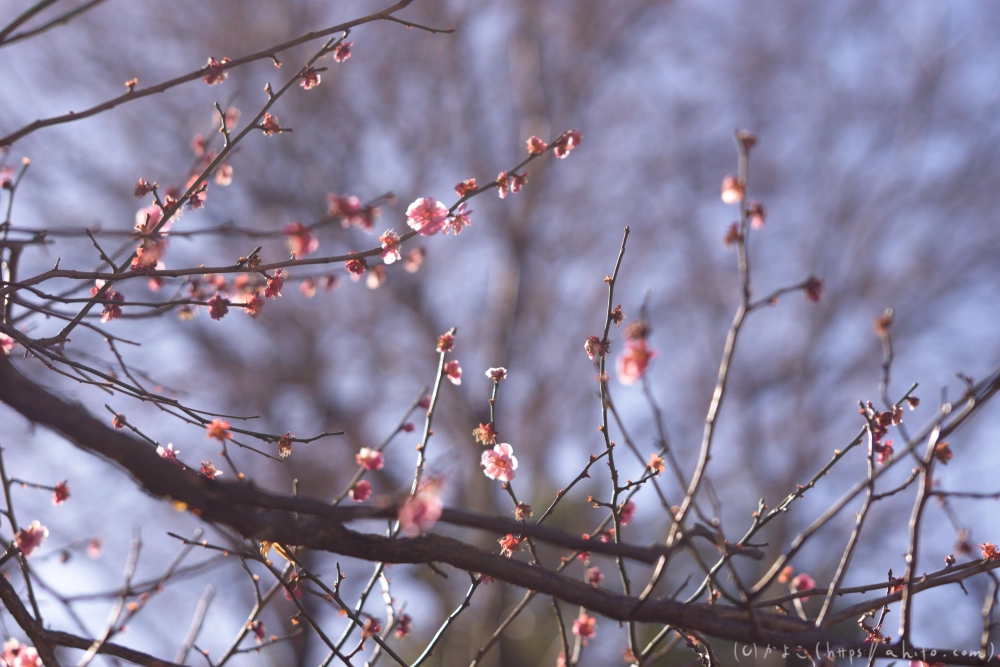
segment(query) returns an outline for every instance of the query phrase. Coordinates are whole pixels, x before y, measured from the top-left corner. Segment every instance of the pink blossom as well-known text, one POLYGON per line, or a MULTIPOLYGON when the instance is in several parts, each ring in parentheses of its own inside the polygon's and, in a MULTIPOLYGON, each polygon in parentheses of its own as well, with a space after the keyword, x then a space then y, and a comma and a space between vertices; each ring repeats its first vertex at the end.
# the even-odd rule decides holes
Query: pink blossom
POLYGON ((86 551, 89 558, 93 560, 100 558, 103 547, 103 540, 99 535, 88 540, 86 551))
POLYGON ((458 236, 465 227, 470 226, 471 222, 469 216, 475 211, 467 210, 467 204, 463 202, 452 216, 447 219, 444 228, 444 234, 451 232, 458 236))
POLYGON ((401 529, 407 537, 416 537, 425 532, 439 519, 442 511, 443 505, 438 495, 438 482, 434 481, 422 487, 413 497, 408 500, 399 508, 398 517, 401 529))
POLYGON ((484 468, 484 474, 491 479, 509 482, 513 480, 516 475, 515 471, 518 465, 517 459, 513 454, 512 445, 505 443, 499 443, 491 450, 483 451, 481 458, 481 464, 484 468))
POLYGON ((212 461, 202 461, 200 472, 205 475, 208 479, 213 480, 217 477, 222 475, 224 473, 217 469, 212 461))
POLYGON ((320 73, 316 71, 316 69, 312 67, 308 67, 302 76, 302 79, 299 84, 306 90, 316 87, 321 81, 320 73))
POLYGON ((622 526, 628 525, 633 520, 636 510, 636 504, 630 500, 625 504, 620 513, 620 522, 622 526))
POLYGON ((596 565, 587 570, 587 582, 592 585, 597 586, 604 581, 604 576, 596 565))
MULTIPOLYGON (((224 115, 226 128, 232 130, 238 123, 241 114, 239 109, 231 106, 232 107, 227 108, 224 115)), ((214 122, 216 128, 221 128, 221 119, 217 114, 213 114, 214 122)))
POLYGON ((356 462, 368 470, 377 470, 382 468, 384 464, 384 457, 381 452, 365 447, 356 454, 356 462))
POLYGON ((407 272, 416 273, 419 269, 426 255, 426 251, 421 247, 416 247, 408 252, 404 261, 404 268, 407 272))
POLYGON ((314 236, 311 230, 300 222, 295 221, 286 225, 283 230, 289 248, 296 256, 300 258, 304 257, 318 249, 319 243, 318 239, 314 236))
POLYGON ((35 648, 22 644, 15 638, 11 638, 3 644, 2 654, 0 652, 0 661, 6 667, 42 667, 43 664, 35 648))
POLYGON ((12 189, 15 171, 12 166, 0 166, 0 188, 5 189, 12 189))
POLYGON ((260 127, 264 135, 269 136, 273 134, 278 134, 282 133, 282 129, 276 116, 274 116, 266 112, 262 121, 260 127))
POLYGON ((586 644, 587 640, 593 638, 596 634, 596 619, 585 613, 581 613, 578 619, 574 620, 572 632, 583 640, 583 643, 586 644))
POLYGON ((14 339, 7 335, 0 332, 0 350, 4 355, 9 356, 12 352, 15 345, 14 339))
POLYGON ((18 547, 23 553, 25 557, 29 557, 42 543, 49 534, 48 529, 41 525, 38 520, 34 520, 28 527, 17 532, 15 536, 15 541, 18 547))
POLYGON ((214 183, 223 187, 230 185, 233 179, 233 167, 227 163, 223 163, 219 165, 214 177, 214 183))
POLYGON ((339 63, 343 63, 351 57, 351 48, 355 42, 348 42, 346 43, 342 42, 335 47, 334 48, 334 60, 339 63))
POLYGON ((231 60, 228 58, 223 58, 220 62, 210 57, 205 68, 206 74, 202 80, 209 85, 213 86, 227 79, 228 73, 224 71, 223 66, 231 60))
POLYGON ((221 295, 217 293, 214 297, 207 302, 211 319, 216 320, 221 320, 228 312, 229 308, 227 299, 221 297, 221 295))
MULTIPOLYGON (((345 268, 351 275, 352 281, 358 281, 368 268, 366 257, 359 257, 345 262, 345 268)), ((356 254, 353 250, 350 254, 356 254)))
POLYGON ((206 425, 206 437, 210 439, 216 439, 222 442, 233 438, 232 434, 229 430, 231 426, 229 422, 216 418, 213 421, 206 425))
POLYGON ((255 319, 261 314, 263 308, 264 302, 262 298, 257 294, 255 294, 244 302, 243 306, 246 313, 255 319))
POLYGON ((407 224, 421 235, 430 236, 442 231, 447 220, 448 211, 445 206, 431 197, 426 197, 415 200, 406 210, 407 224))
POLYGON ((385 283, 387 278, 385 265, 377 265, 368 272, 366 280, 366 286, 370 289, 376 289, 385 283))
POLYGON ((168 443, 167 447, 158 446, 156 450, 157 454, 162 458, 178 463, 180 463, 177 458, 178 450, 175 450, 172 443, 168 443))
POLYGON ((610 351, 610 343, 612 342, 607 339, 602 340, 596 336, 590 336, 585 342, 585 350, 589 359, 593 360, 596 358, 604 358, 610 351))
POLYGON ((396 629, 394 634, 397 638, 402 639, 407 637, 411 631, 412 625, 412 618, 410 615, 403 613, 398 619, 396 629))
POLYGON ((249 628, 253 633, 259 645, 266 637, 266 627, 263 621, 257 620, 250 623, 249 628))
POLYGON ((505 379, 507 375, 507 370, 502 367, 497 367, 495 368, 489 368, 486 372, 486 376, 491 379, 495 382, 498 382, 505 379))
POLYGON ((457 385, 461 385, 461 379, 462 371, 457 360, 452 360, 445 363, 443 371, 444 373, 453 384, 457 385))
POLYGON ((372 490, 371 484, 365 480, 360 480, 351 489, 350 494, 353 501, 358 502, 363 502, 371 496, 372 490))
POLYGON ((275 269, 274 275, 267 278, 267 285, 265 289, 264 296, 268 298, 277 298, 280 294, 283 285, 284 279, 282 276, 282 268, 275 269))
POLYGON ((729 204, 735 204, 743 201, 745 190, 745 186, 735 177, 731 175, 727 175, 723 180, 721 186, 721 198, 724 203, 729 204))
POLYGON ((386 231, 383 235, 378 238, 382 246, 381 257, 385 264, 391 264, 401 259, 400 247, 401 247, 399 235, 392 229, 386 231))
POLYGON ((511 534, 508 534, 504 537, 499 539, 498 542, 501 547, 501 555, 510 558, 512 557, 514 552, 520 551, 520 539, 511 534))
POLYGON ((70 492, 66 481, 57 482, 53 495, 53 500, 52 498, 53 505, 60 505, 70 498, 70 492))
MULTIPOLYGON (((791 580, 790 584, 791 588, 794 592, 811 590, 815 588, 816 584, 812 577, 805 573, 800 573, 791 580)), ((810 598, 807 596, 801 598, 802 602, 807 602, 810 598)))
POLYGON ((125 301, 124 297, 120 292, 110 289, 105 293, 103 298, 112 303, 105 303, 101 318, 103 323, 113 320, 117 320, 121 318, 122 312, 121 304, 125 301))
POLYGON ((582 142, 582 135, 579 131, 571 130, 563 134, 555 143, 554 152, 557 158, 563 159, 577 146, 582 142))
POLYGON ((621 383, 627 385, 632 385, 642 377, 646 371, 650 361, 657 356, 657 352, 647 346, 645 339, 632 339, 627 342, 625 351, 619 357, 616 364, 618 378, 621 383))
POLYGON ((545 141, 542 140, 536 136, 533 136, 527 140, 527 149, 529 154, 534 155, 541 155, 548 147, 545 141))
POLYGON ((307 298, 311 298, 315 296, 316 292, 316 287, 312 278, 306 278, 300 283, 299 290, 302 295, 307 298))
POLYGON ((463 197, 477 189, 476 180, 474 177, 461 182, 455 186, 455 191, 459 197, 463 197))
POLYGON ((450 332, 447 332, 439 336, 437 342, 436 351, 440 353, 445 353, 453 351, 455 348, 455 339, 454 334, 450 332))

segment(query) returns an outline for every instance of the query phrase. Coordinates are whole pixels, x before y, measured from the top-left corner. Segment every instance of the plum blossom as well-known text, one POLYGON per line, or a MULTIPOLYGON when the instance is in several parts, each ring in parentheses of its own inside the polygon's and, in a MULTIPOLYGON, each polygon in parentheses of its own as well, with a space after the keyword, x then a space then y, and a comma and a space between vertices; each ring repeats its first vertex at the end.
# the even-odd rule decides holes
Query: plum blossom
POLYGON ((356 462, 368 470, 377 470, 382 468, 384 464, 384 457, 382 453, 376 450, 364 447, 356 455, 356 462))
POLYGON ((536 136, 533 136, 527 140, 527 150, 530 155, 541 155, 548 147, 547 143, 536 136))
MULTIPOLYGON (((363 257, 358 257, 358 258, 350 260, 345 263, 345 268, 351 275, 351 279, 354 281, 358 281, 368 268, 367 260, 363 257)), ((356 254, 353 250, 350 254, 356 254)))
POLYGON ((264 301, 258 294, 255 294, 244 302, 243 306, 246 313, 255 319, 260 315, 263 309, 264 301))
POLYGON ((463 202, 458 208, 453 215, 447 218, 444 228, 444 234, 451 232, 456 235, 460 234, 463 229, 471 225, 470 216, 474 211, 467 209, 467 204, 463 202))
POLYGON ((7 667, 42 667, 43 664, 35 648, 22 644, 15 638, 10 638, 3 645, 0 655, 0 662, 7 667))
POLYGON ((302 295, 307 298, 311 298, 315 296, 316 292, 315 284, 312 278, 306 278, 300 283, 299 290, 302 295))
POLYGON ((232 434, 229 430, 231 426, 229 422, 216 418, 213 421, 206 425, 206 437, 210 439, 216 439, 222 442, 233 438, 232 434))
POLYGON ((358 502, 363 502, 371 496, 372 490, 371 484, 366 480, 360 480, 351 489, 350 494, 353 501, 358 502))
POLYGON ((178 451, 174 449, 173 443, 168 443, 167 447, 157 446, 156 452, 160 457, 177 463, 180 463, 177 458, 178 451))
POLYGON ((391 264, 401 259, 400 245, 400 240, 399 235, 392 229, 386 231, 383 235, 378 238, 382 246, 382 250, 380 255, 385 264, 391 264))
POLYGON ((412 617, 409 615, 404 613, 398 618, 395 632, 395 636, 400 639, 406 638, 410 634, 412 627, 412 617))
POLYGON ((513 480, 516 475, 515 471, 518 465, 517 459, 513 454, 512 445, 505 443, 499 443, 491 450, 483 451, 481 458, 481 464, 484 468, 484 474, 491 479, 509 482, 513 480))
POLYGON ((283 233, 286 237, 286 241, 289 248, 297 257, 302 258, 318 250, 319 242, 310 229, 297 220, 286 225, 283 229, 283 233))
POLYGON ((53 505, 60 505, 70 498, 70 493, 67 481, 65 481, 61 481, 56 484, 53 495, 53 500, 52 498, 53 505))
POLYGON ((727 175, 723 180, 721 186, 721 199, 726 204, 735 204, 743 201, 745 190, 745 186, 735 177, 731 175, 727 175))
POLYGON ((579 636, 582 640, 585 645, 587 640, 593 638, 596 634, 596 619, 585 613, 581 613, 578 619, 574 621, 572 630, 573 634, 579 636))
POLYGON ((491 379, 495 382, 498 382, 505 379, 507 375, 507 370, 502 367, 495 367, 493 368, 489 368, 486 372, 486 376, 491 379))
POLYGON ((495 445, 496 441, 497 433, 492 422, 489 422, 485 424, 480 423, 478 427, 473 430, 473 435, 476 441, 486 445, 495 445))
POLYGON ((0 333, 0 350, 4 355, 9 356, 11 353, 16 343, 13 338, 4 333, 0 333))
POLYGON ((571 130, 563 134, 555 143, 554 152, 557 158, 563 159, 577 146, 582 142, 582 135, 579 131, 571 130))
POLYGON ((648 368, 649 362, 657 356, 657 352, 647 346, 645 339, 632 339, 627 342, 625 351, 618 357, 616 368, 619 381, 626 385, 632 385, 642 377, 648 368))
POLYGON ((104 304, 101 319, 102 323, 120 319, 122 314, 122 308, 120 304, 125 302, 124 296, 119 292, 110 288, 104 295, 104 299, 109 302, 104 304))
POLYGON ((339 63, 343 63, 351 57, 351 48, 355 42, 342 42, 335 47, 334 48, 334 60, 339 63))
POLYGON ((29 557, 42 543, 49 534, 48 529, 41 525, 38 520, 34 520, 29 526, 19 531, 15 534, 15 541, 18 547, 23 553, 25 557, 29 557))
POLYGON ((289 431, 278 439, 277 444, 278 454, 281 459, 288 458, 292 453, 292 441, 293 437, 289 431))
POLYGON ((313 67, 308 67, 302 75, 302 79, 300 82, 301 87, 306 90, 313 88, 319 85, 321 81, 320 73, 313 67))
POLYGON ((476 180, 474 177, 461 182, 455 186, 455 191, 459 197, 463 197, 477 189, 476 180))
POLYGON ((267 278, 267 285, 265 289, 264 296, 267 298, 276 298, 279 296, 285 279, 282 276, 282 268, 276 268, 274 275, 267 278))
POLYGON ((593 360, 597 357, 602 358, 606 356, 610 351, 611 341, 607 339, 601 339, 596 336, 590 336, 585 342, 585 350, 589 359, 593 360))
POLYGON ((442 231, 447 220, 448 210, 445 206, 431 197, 425 197, 416 200, 408 206, 406 213, 408 225, 422 236, 430 236, 442 231))
POLYGON ((228 302, 229 301, 217 293, 214 297, 207 302, 211 319, 216 320, 221 320, 229 311, 228 302))
POLYGON ((510 558, 512 557, 514 552, 520 551, 520 539, 511 534, 508 534, 504 537, 499 539, 498 542, 501 547, 501 555, 510 558))
POLYGON ((228 58, 223 58, 220 62, 210 56, 205 67, 206 75, 202 80, 209 85, 213 86, 223 81, 227 78, 228 74, 222 67, 231 60, 228 58))
POLYGON ((12 166, 0 166, 0 188, 5 189, 12 189, 15 171, 12 166))
POLYGON ((366 279, 366 286, 370 289, 377 289, 386 282, 387 278, 385 265, 376 265, 375 267, 371 268, 366 279))
POLYGON ((262 121, 260 127, 264 134, 264 135, 269 136, 273 134, 278 134, 282 133, 282 129, 276 116, 274 116, 266 112, 262 121))
POLYGON ((205 475, 208 479, 213 480, 217 477, 222 475, 224 473, 217 469, 212 461, 202 461, 200 472, 205 475))
POLYGON ((628 525, 634 518, 636 511, 636 506, 633 501, 629 500, 625 504, 620 513, 620 522, 622 526, 628 525))
POLYGON ((596 565, 587 570, 587 582, 594 586, 598 586, 604 581, 604 576, 596 565))
POLYGON ((457 360, 452 360, 445 363, 443 371, 444 373, 453 384, 457 385, 461 385, 461 379, 462 371, 457 360))
POLYGON ((408 252, 404 261, 404 269, 410 273, 416 273, 419 269, 426 255, 425 249, 421 247, 416 247, 408 252))
POLYGON ((436 351, 440 353, 445 353, 453 351, 455 347, 455 339, 454 334, 450 332, 447 332, 438 337, 436 351))
POLYGON ((433 481, 421 487, 416 494, 409 499, 399 508, 398 517, 401 529, 407 537, 416 537, 429 529, 440 517, 443 505, 438 494, 439 482, 433 481))
POLYGON ((233 179, 233 167, 227 163, 221 163, 214 175, 214 182, 218 185, 224 187, 230 185, 233 179))
MULTIPOLYGON (((791 588, 794 592, 810 590, 816 588, 816 583, 807 573, 800 573, 791 580, 790 585, 791 588)), ((810 598, 807 596, 801 598, 802 602, 807 602, 810 598)))

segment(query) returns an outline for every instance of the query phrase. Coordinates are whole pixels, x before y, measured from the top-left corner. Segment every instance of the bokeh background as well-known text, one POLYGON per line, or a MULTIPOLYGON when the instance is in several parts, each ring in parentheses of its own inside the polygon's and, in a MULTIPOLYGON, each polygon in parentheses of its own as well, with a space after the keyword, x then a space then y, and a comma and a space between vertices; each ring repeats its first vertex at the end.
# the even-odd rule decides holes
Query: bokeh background
MULTIPOLYGON (((743 534, 760 497, 773 506, 820 467, 861 428, 857 401, 878 399, 882 352, 871 321, 887 307, 895 311, 891 398, 918 381, 922 406, 905 418, 912 429, 963 389, 955 372, 983 378, 1000 364, 1000 225, 997 218, 1000 15, 985 3, 847 1, 835 3, 510 0, 506 2, 414 2, 400 17, 457 32, 441 36, 382 22, 353 31, 354 57, 324 73, 319 88, 291 91, 273 111, 292 134, 248 137, 232 160, 235 180, 227 189, 211 185, 205 210, 185 215, 174 230, 202 229, 229 222, 267 232, 324 218, 329 192, 369 199, 394 191, 374 229, 404 229, 406 204, 426 194, 452 203, 454 184, 471 176, 486 182, 524 158, 526 138, 581 130, 584 143, 566 159, 535 162, 526 189, 503 201, 491 193, 472 200, 473 225, 459 236, 421 239, 428 258, 415 275, 395 264, 377 290, 343 278, 340 288, 305 299, 291 282, 256 322, 234 310, 220 323, 206 317, 121 320, 108 329, 144 343, 127 358, 198 408, 258 416, 259 430, 304 435, 342 429, 346 435, 299 447, 283 466, 236 451, 237 461, 264 487, 322 498, 338 494, 354 471, 353 453, 386 437, 436 370, 435 337, 455 325, 464 382, 445 386, 429 452, 431 470, 444 479, 447 504, 508 515, 511 500, 480 472, 472 428, 488 418, 486 367, 508 368, 496 408, 499 432, 521 461, 513 489, 539 512, 603 445, 594 367, 583 352, 583 340, 603 327, 606 287, 626 224, 632 229, 616 294, 631 322, 646 303, 657 357, 649 374, 672 444, 690 475, 738 286, 734 252, 721 241, 737 210, 719 200, 719 182, 737 167, 733 129, 748 128, 760 137, 750 161, 749 196, 768 207, 767 224, 750 239, 754 296, 819 275, 825 283, 823 300, 811 305, 797 292, 750 316, 738 346, 710 470, 723 531, 733 541, 743 534)), ((208 57, 238 56, 383 8, 374 2, 108 2, 68 25, 0 50, 0 132, 116 96, 133 76, 146 86, 201 67, 208 57)), ((137 178, 182 186, 192 163, 191 137, 212 132, 214 102, 241 108, 245 122, 265 103, 264 83, 282 83, 319 43, 282 53, 283 70, 265 60, 240 68, 218 87, 194 82, 81 122, 45 129, 16 142, 7 161, 33 160, 14 206, 14 224, 30 228, 129 230, 140 205, 131 195, 137 178)), ((58 598, 115 591, 135 528, 144 541, 138 579, 157 577, 181 548, 166 532, 192 533, 200 523, 137 491, 126 476, 0 407, 0 440, 11 475, 47 485, 68 478, 74 497, 54 508, 45 492, 14 490, 19 520, 39 519, 52 531, 36 561, 44 613, 52 627, 97 634, 113 601, 110 597, 72 601, 75 621, 58 598), (79 542, 99 534, 105 543, 100 559, 87 558, 79 542)), ((229 560, 177 581, 152 601, 118 641, 171 658, 207 585, 217 590, 196 645, 218 656, 253 606, 253 588, 237 562, 229 560)), ((465 594, 467 576, 399 566, 390 568, 394 595, 414 618, 414 635, 398 649, 411 660, 465 594)), ((204 433, 148 407, 66 382, 27 360, 19 365, 110 419, 106 403, 190 462, 219 457, 204 433)), ((919 597, 915 642, 978 647, 985 579, 919 597)), ((847 585, 903 572, 911 492, 883 501, 871 512, 847 585)), ((991 406, 951 440, 955 458, 937 477, 943 489, 997 491, 999 412, 991 406)), ((523 592, 494 584, 481 588, 430 662, 465 665, 523 592)), ((866 470, 860 447, 762 536, 772 558, 866 470)), ((549 601, 538 599, 483 664, 554 664, 559 650, 549 601)), ((171 240, 167 267, 228 264, 253 249, 256 240, 226 235, 171 240)), ((853 503, 795 559, 795 568, 829 582, 860 503, 853 503)), ((550 523, 574 532, 590 531, 603 517, 585 498, 609 493, 604 465, 564 502, 550 523)), ((612 382, 612 394, 643 457, 659 447, 652 412, 641 390, 612 382)), ((24 255, 22 276, 52 267, 91 269, 101 264, 88 240, 58 238, 58 244, 24 255)), ((936 571, 956 548, 955 525, 936 503, 926 513, 919 571, 936 571)), ((315 665, 327 651, 309 632, 298 640, 236 658, 231 664, 315 665)), ((392 441, 384 472, 371 478, 379 494, 409 485, 419 430, 392 441)), ((996 501, 954 501, 951 509, 972 543, 1000 539, 996 501)), ((663 538, 667 519, 654 492, 645 490, 624 539, 645 544, 663 538)), ((618 664, 625 645, 624 629, 603 618, 582 665, 618 664)), ((319 253, 330 255, 377 246, 376 237, 334 225, 321 231, 319 253)), ((288 633, 292 604, 279 598, 264 616, 269 632, 288 633)), ((366 583, 373 566, 343 559, 348 598, 366 583)), ((329 604, 307 596, 307 604, 334 636, 345 623, 329 604)), ((107 359, 101 337, 80 330, 69 349, 107 359)), ((674 592, 695 569, 679 560, 660 590, 674 592)), ((264 242, 265 262, 288 257, 282 239, 264 242)), ((335 555, 311 554, 313 568, 334 577, 335 555)), ((129 300, 155 296, 135 280, 123 290, 129 300)), ((620 587, 613 563, 597 559, 611 588, 620 587)), ((30 3, 3 0, 0 15, 13 17, 30 3)), ((638 478, 642 465, 624 453, 623 476, 638 478)), ((46 335, 54 322, 26 320, 31 335, 46 335)), ((680 650, 661 663, 686 664, 694 655, 680 650)), ((384 619, 384 604, 376 593, 366 609, 384 619)), ((674 503, 681 497, 669 476, 660 485, 674 503)), ((464 539, 489 547, 490 535, 464 533, 464 539)), ((761 575, 755 563, 742 563, 746 579, 761 575)), ((193 553, 187 562, 209 561, 214 553, 193 553)), ((904 464, 883 487, 906 478, 904 464)), ((324 273, 299 268, 292 279, 324 273)), ((226 543, 210 526, 205 538, 226 543)))

